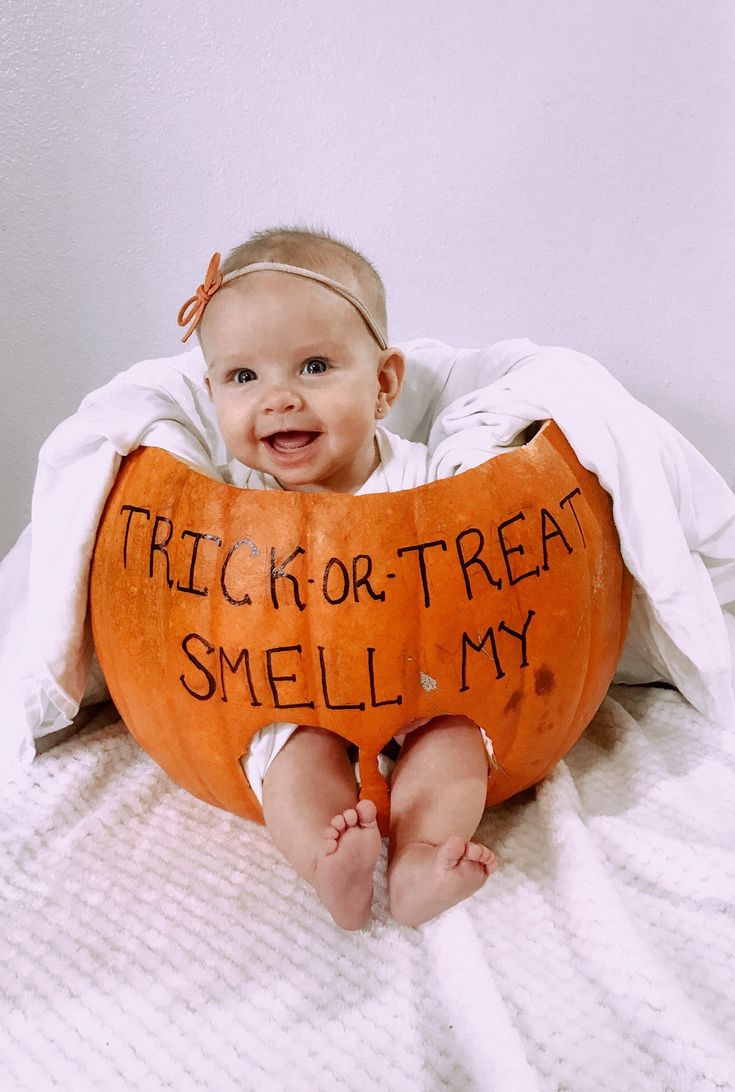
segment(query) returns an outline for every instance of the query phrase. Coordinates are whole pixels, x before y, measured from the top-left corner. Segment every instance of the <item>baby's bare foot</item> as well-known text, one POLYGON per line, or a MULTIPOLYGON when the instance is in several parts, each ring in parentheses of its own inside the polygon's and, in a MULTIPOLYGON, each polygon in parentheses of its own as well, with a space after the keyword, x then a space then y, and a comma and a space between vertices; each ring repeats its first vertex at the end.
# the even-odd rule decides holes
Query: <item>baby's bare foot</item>
POLYGON ((389 878, 391 909, 393 915, 400 923, 415 926, 422 924, 476 892, 484 883, 496 866, 496 860, 491 850, 481 844, 463 841, 459 836, 452 836, 439 846, 419 843, 405 847, 400 857, 393 862, 389 878))
POLYGON ((324 834, 324 844, 318 855, 316 871, 316 888, 323 902, 338 925, 345 930, 361 929, 370 918, 373 893, 373 875, 381 845, 381 839, 376 820, 376 805, 370 800, 361 800, 352 808, 334 817, 324 834))

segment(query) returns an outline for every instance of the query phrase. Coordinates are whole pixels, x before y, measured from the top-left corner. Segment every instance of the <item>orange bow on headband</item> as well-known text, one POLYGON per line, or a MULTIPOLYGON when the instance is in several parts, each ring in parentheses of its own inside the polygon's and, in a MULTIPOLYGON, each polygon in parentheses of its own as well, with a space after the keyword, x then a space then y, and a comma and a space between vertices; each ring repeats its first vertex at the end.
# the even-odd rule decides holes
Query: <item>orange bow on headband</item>
POLYGON ((339 282, 308 269, 275 262, 257 262, 232 271, 223 276, 219 271, 220 253, 214 253, 210 261, 204 281, 197 289, 196 293, 182 305, 178 317, 178 326, 190 326, 181 340, 185 342, 201 321, 205 309, 211 298, 223 285, 231 280, 248 273, 264 270, 281 271, 313 280, 342 296, 358 310, 381 349, 387 349, 387 342, 380 326, 360 300, 339 282))
POLYGON ((200 322, 207 304, 217 290, 222 286, 224 279, 218 268, 221 257, 220 253, 214 253, 209 263, 204 281, 197 289, 196 294, 183 304, 178 314, 178 325, 182 327, 192 323, 182 339, 184 343, 196 328, 200 322))

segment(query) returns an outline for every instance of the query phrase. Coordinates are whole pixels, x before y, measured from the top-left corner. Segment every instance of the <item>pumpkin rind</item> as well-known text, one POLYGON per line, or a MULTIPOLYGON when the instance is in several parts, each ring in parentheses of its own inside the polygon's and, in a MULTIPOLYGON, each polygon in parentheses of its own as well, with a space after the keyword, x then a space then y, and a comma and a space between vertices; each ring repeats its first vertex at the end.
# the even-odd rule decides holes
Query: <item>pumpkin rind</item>
POLYGON ((161 449, 140 448, 124 459, 100 521, 90 575, 90 612, 95 648, 113 699, 133 736, 173 779, 198 798, 262 823, 262 809, 249 787, 239 760, 261 726, 286 719, 333 730, 361 748, 362 793, 377 800, 382 831, 387 829, 387 792, 376 774, 376 754, 414 717, 461 712, 482 725, 493 743, 495 761, 488 780, 487 804, 499 803, 543 778, 579 738, 603 700, 619 658, 629 614, 632 581, 622 561, 610 499, 593 474, 583 468, 555 422, 547 422, 529 443, 456 476, 402 492, 361 496, 244 490, 211 480, 161 449))

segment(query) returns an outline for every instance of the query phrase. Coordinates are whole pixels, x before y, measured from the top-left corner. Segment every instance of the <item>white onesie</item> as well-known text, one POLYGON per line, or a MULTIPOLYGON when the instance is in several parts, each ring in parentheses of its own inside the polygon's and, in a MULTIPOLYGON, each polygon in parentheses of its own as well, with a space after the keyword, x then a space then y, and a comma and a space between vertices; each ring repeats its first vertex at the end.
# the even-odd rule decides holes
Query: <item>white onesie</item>
MULTIPOLYGON (((416 487, 446 475, 445 467, 438 467, 436 459, 432 460, 426 445, 409 441, 377 425, 376 437, 381 461, 365 483, 355 491, 355 495, 393 492, 416 487)), ((261 803, 263 782, 267 768, 299 725, 289 722, 277 722, 266 725, 253 739, 248 754, 240 760, 251 788, 261 803)), ((274 477, 256 470, 250 470, 242 483, 245 488, 278 490, 283 489, 274 477)), ((480 729, 488 755, 492 757, 492 745, 484 731, 480 729)), ((412 730, 432 718, 423 717, 409 723, 412 730)), ((381 754, 381 771, 386 774, 389 764, 381 754)), ((395 737, 396 742, 402 745, 406 732, 395 737)), ((484 454, 484 459, 497 452, 497 448, 484 454)))

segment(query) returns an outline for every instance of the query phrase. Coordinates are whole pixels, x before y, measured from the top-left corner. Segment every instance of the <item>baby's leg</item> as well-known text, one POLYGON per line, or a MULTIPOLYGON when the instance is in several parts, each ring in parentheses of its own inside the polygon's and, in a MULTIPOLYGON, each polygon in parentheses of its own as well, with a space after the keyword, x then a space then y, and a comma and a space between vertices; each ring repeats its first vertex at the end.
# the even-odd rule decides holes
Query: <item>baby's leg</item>
POLYGON ((479 729, 473 722, 461 716, 441 716, 407 735, 393 773, 391 785, 391 827, 389 849, 388 883, 391 913, 402 924, 418 926, 472 894, 481 886, 495 866, 494 856, 489 849, 471 841, 483 815, 487 791, 488 759, 479 729))
POLYGON ((277 846, 296 871, 313 886, 337 924, 347 931, 362 928, 369 920, 372 903, 374 869, 380 849, 381 841, 376 821, 376 807, 371 801, 357 801, 357 789, 353 768, 348 758, 346 741, 333 733, 320 729, 300 727, 276 756, 266 772, 263 784, 263 806, 266 825, 277 846))

